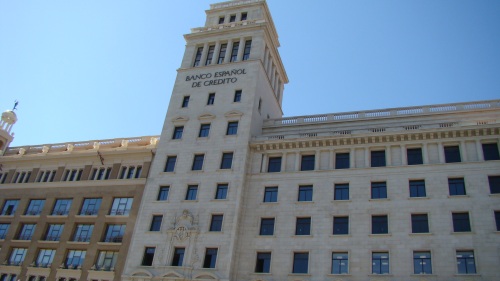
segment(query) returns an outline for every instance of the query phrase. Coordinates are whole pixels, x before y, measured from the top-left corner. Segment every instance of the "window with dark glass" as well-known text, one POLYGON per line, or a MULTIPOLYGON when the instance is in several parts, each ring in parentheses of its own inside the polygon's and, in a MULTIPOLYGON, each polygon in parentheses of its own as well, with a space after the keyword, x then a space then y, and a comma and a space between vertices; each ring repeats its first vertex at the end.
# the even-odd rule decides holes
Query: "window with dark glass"
POLYGON ((244 61, 249 59, 250 55, 251 47, 252 40, 246 40, 244 50, 243 56, 242 60, 244 61))
POLYGON ((257 254, 256 261, 255 272, 258 273, 269 273, 270 271, 271 253, 269 252, 258 252, 257 254))
POLYGON ((267 236, 274 235, 274 230, 275 218, 261 218, 260 229, 259 235, 267 236))
POLYGON ((227 50, 227 44, 221 44, 220 47, 218 59, 217 64, 222 64, 224 61, 227 50))
POLYGON ((79 242, 89 242, 91 238, 93 230, 94 225, 90 224, 78 224, 75 229, 75 230, 72 241, 79 242))
POLYGON ((230 22, 235 22, 236 18, 236 15, 230 15, 229 23, 230 22))
POLYGON ((225 18, 226 17, 222 16, 220 17, 219 18, 218 24, 219 22, 219 24, 223 24, 225 20, 225 18))
POLYGON ((452 213, 453 225, 453 231, 456 232, 471 232, 471 228, 469 216, 469 213, 465 212, 460 212, 462 213, 452 213))
POLYGON ((299 186, 298 202, 299 201, 312 201, 313 195, 313 187, 312 185, 309 185, 305 186, 299 186))
POLYGON ((407 159, 408 165, 414 165, 423 164, 422 149, 420 148, 408 148, 407 151, 407 159))
POLYGON ((350 168, 350 154, 348 153, 336 153, 335 158, 335 169, 346 169, 350 168))
POLYGON ((268 172, 281 172, 281 167, 282 157, 269 157, 268 166, 268 172))
POLYGON ((119 216, 128 215, 131 209, 133 201, 133 198, 114 198, 111 211, 110 210, 110 215, 114 216, 121 215, 119 216))
POLYGON ((93 175, 89 178, 92 180, 108 180, 111 173, 112 168, 110 167, 103 167, 99 168, 94 168, 92 174, 93 175))
POLYGON ((233 42, 232 49, 231 53, 230 62, 236 62, 237 60, 238 51, 239 47, 239 42, 233 42))
POLYGON ((228 184, 217 184, 216 194, 215 195, 215 199, 222 200, 222 199, 226 199, 227 197, 228 188, 228 184))
POLYGON ((387 234, 388 232, 388 216, 386 215, 373 215, 372 218, 372 234, 387 234))
POLYGON ((347 216, 337 216, 333 218, 333 235, 345 235, 349 234, 349 217, 347 216))
MULTIPOLYGON (((51 264, 53 260, 56 250, 52 249, 40 249, 38 255, 35 265, 38 267, 50 267, 51 264)), ((38 280, 40 281, 40 277, 38 280)))
POLYGON ((203 268, 215 268, 216 264, 218 249, 216 248, 207 248, 205 254, 203 265, 203 268))
POLYGON ((296 226, 295 235, 310 235, 311 225, 311 218, 309 217, 303 217, 301 218, 297 218, 296 221, 296 226))
POLYGON ((189 185, 187 191, 186 195, 185 200, 196 200, 197 196, 198 186, 196 185, 189 185))
POLYGON ((234 96, 233 102, 239 102, 241 101, 242 91, 240 90, 236 90, 234 96))
POLYGON ((207 105, 213 105, 215 101, 215 93, 209 93, 207 101, 207 105))
POLYGON ((165 167, 164 172, 174 172, 177 156, 168 156, 167 159, 165 167))
POLYGON ((143 266, 152 266, 155 252, 155 247, 146 247, 144 253, 143 258, 141 264, 143 266))
MULTIPOLYGON (((11 254, 8 261, 8 265, 13 265, 17 266, 21 264, 24 260, 27 250, 26 248, 13 248, 11 252, 11 254)), ((15 275, 14 274, 14 278, 9 281, 15 281, 17 280, 15 275)))
POLYGON ((64 224, 49 224, 47 230, 45 234, 44 240, 47 241, 59 241, 64 228, 64 224))
POLYGON ((333 252, 332 255, 332 265, 331 274, 348 274, 349 270, 348 269, 348 253, 346 252, 333 252))
POLYGON ((15 199, 17 200, 6 200, 2 209, 1 215, 6 216, 10 216, 14 215, 15 212, 19 203, 19 200, 15 199))
POLYGON ((221 162, 220 169, 231 169, 232 166, 233 154, 232 152, 227 152, 229 153, 223 153, 221 162))
POLYGON ((262 100, 263 99, 259 98, 258 107, 258 111, 260 115, 261 112, 262 104, 262 100))
POLYGON ((460 153, 459 146, 445 146, 444 148, 445 158, 445 162, 448 163, 461 162, 461 157, 460 153))
POLYGON ((315 168, 315 155, 302 155, 301 160, 301 171, 305 171, 314 170, 315 168))
POLYGON ((385 150, 380 150, 382 151, 371 151, 371 167, 382 167, 386 166, 386 163, 385 150))
POLYGON ((84 250, 69 250, 66 257, 64 264, 64 267, 67 268, 72 269, 76 269, 82 266, 83 263, 86 255, 86 251, 84 250))
POLYGON ((500 194, 500 176, 488 176, 489 185, 490 189, 490 193, 493 194, 500 194))
POLYGON ((459 195, 466 195, 464 180, 463 178, 449 178, 448 181, 449 188, 449 192, 450 196, 459 195))
POLYGON ((386 252, 373 252, 372 255, 372 274, 389 274, 389 254, 386 252))
POLYGON ((292 274, 293 273, 302 274, 307 274, 308 272, 308 267, 309 253, 294 253, 292 274))
POLYGON ((172 139, 181 139, 182 137, 184 127, 182 126, 176 126, 174 129, 174 130, 173 134, 172 139))
POLYGON ((371 185, 371 199, 383 199, 387 198, 387 187, 386 182, 372 182, 371 185))
POLYGON ((160 231, 161 227, 162 219, 163 219, 163 215, 153 215, 152 220, 149 231, 160 231))
MULTIPOLYGON (((494 211, 495 220, 496 226, 496 231, 500 231, 500 211, 494 211)), ((1 228, 0 230, 0 236, 1 234, 1 228)))
POLYGON ((213 45, 211 46, 209 46, 209 47, 206 60, 205 65, 208 65, 212 63, 212 61, 214 54, 215 46, 213 45))
POLYGON ((245 12, 243 13, 241 13, 241 21, 247 20, 247 13, 245 12))
POLYGON ((8 223, 0 223, 0 240, 6 239, 5 238, 7 233, 10 226, 10 224, 8 223))
MULTIPOLYGON (((195 57, 194 63, 193 66, 196 67, 200 65, 201 57, 202 57, 203 47, 198 47, 195 57)), ((186 106, 188 105, 184 106, 182 107, 188 107, 186 106)))
POLYGON ((185 248, 177 248, 177 246, 174 250, 174 253, 172 261, 171 266, 183 266, 183 261, 185 252, 185 248))
POLYGON ((238 130, 238 121, 234 121, 232 122, 228 122, 227 130, 226 134, 229 135, 236 135, 238 130))
POLYGON ((475 262, 474 253, 473 251, 457 251, 456 253, 457 265, 457 270, 458 274, 476 274, 476 266, 475 262))
POLYGON ((71 206, 72 200, 73 199, 57 199, 54 205, 51 215, 68 215, 71 206))
POLYGON ((210 126, 212 125, 208 124, 201 124, 200 127, 200 129, 198 137, 202 138, 203 137, 207 137, 209 136, 210 126))
POLYGON ((409 181, 410 197, 426 197, 426 193, 425 182, 424 180, 411 180, 409 181))
POLYGON ((142 166, 138 165, 139 166, 124 166, 121 168, 121 172, 119 178, 122 179, 126 179, 139 178, 141 175, 142 170, 142 166))
POLYGON ((182 108, 187 108, 189 103, 190 97, 191 96, 184 96, 183 99, 182 104, 182 108))
POLYGON ((222 229, 223 215, 212 215, 210 226, 210 227, 209 231, 214 232, 218 232, 222 231, 222 229))
POLYGON ((278 187, 265 187, 264 196, 263 202, 277 202, 278 191, 278 187))
POLYGON ((157 197, 157 201, 164 201, 168 200, 169 191, 170 187, 168 186, 161 186, 159 189, 158 195, 157 197))
POLYGON ((111 271, 112 268, 114 268, 118 259, 118 252, 116 251, 99 251, 99 252, 96 264, 95 263, 95 268, 98 270, 111 271))
POLYGON ((108 224, 106 229, 106 233, 103 242, 117 243, 121 243, 122 242, 125 231, 126 225, 124 224, 108 224))
POLYGON ((45 200, 39 199, 33 199, 32 201, 31 199, 27 209, 26 210, 25 215, 31 216, 35 216, 40 215, 44 206, 45 200))
POLYGON ((427 251, 422 251, 418 252, 414 252, 413 255, 414 270, 414 274, 432 274, 431 253, 427 251))
POLYGON ((411 217, 412 233, 429 233, 428 216, 427 214, 412 214, 411 217))
POLYGON ((334 200, 349 200, 349 184, 347 183, 343 184, 335 184, 334 187, 334 200))
POLYGON ((102 200, 101 198, 85 198, 82 205, 79 215, 89 216, 93 216, 98 214, 102 200))
POLYGON ((83 173, 83 169, 67 169, 64 174, 62 181, 80 181, 82 173, 83 173))
POLYGON ((36 224, 23 224, 20 231, 18 237, 17 235, 17 240, 31 240, 36 228, 36 224))
POLYGON ((499 152, 498 145, 497 143, 484 143, 486 144, 482 144, 484 160, 488 161, 491 160, 500 160, 500 156, 499 152))
POLYGON ((192 170, 194 171, 198 170, 202 170, 204 159, 204 154, 196 154, 193 159, 192 170))

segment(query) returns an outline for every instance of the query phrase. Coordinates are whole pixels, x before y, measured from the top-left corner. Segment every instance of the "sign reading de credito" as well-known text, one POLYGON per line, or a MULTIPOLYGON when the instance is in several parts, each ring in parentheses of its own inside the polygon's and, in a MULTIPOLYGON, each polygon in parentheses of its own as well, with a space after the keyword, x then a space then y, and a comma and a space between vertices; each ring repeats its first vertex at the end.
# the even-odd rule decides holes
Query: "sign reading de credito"
POLYGON ((211 73, 206 73, 194 75, 186 76, 186 82, 192 82, 192 87, 212 86, 219 85, 227 84, 236 83, 238 79, 236 76, 245 75, 247 71, 244 69, 234 69, 227 71, 219 71, 211 73))

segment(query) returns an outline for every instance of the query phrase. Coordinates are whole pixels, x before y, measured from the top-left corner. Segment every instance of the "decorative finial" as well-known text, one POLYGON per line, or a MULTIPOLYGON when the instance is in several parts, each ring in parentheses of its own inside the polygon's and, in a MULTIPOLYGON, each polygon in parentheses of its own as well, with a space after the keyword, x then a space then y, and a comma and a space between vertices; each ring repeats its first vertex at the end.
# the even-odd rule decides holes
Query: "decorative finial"
POLYGON ((16 100, 15 101, 14 106, 12 110, 13 111, 17 109, 17 105, 20 103, 16 100))

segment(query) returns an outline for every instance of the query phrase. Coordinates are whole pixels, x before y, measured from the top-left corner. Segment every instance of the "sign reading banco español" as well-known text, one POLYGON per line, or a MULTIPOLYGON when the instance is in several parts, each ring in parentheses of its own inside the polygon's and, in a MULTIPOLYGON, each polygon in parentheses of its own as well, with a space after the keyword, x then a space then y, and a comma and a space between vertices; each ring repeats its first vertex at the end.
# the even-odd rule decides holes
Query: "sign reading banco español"
POLYGON ((236 76, 247 74, 245 69, 233 69, 228 71, 219 71, 211 73, 206 73, 194 75, 190 75, 186 76, 186 81, 192 81, 192 86, 193 88, 197 87, 208 86, 220 85, 227 84, 236 83, 238 79, 236 76))

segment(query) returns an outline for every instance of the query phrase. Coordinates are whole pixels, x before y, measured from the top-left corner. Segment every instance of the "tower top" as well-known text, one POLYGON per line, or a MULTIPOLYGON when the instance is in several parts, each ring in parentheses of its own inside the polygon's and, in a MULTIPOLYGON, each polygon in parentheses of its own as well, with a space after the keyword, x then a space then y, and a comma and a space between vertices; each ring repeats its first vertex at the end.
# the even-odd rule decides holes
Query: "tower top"
POLYGON ((0 121, 0 156, 2 155, 14 138, 13 133, 11 133, 12 126, 16 123, 18 119, 17 116, 13 110, 7 110, 2 113, 0 121))

